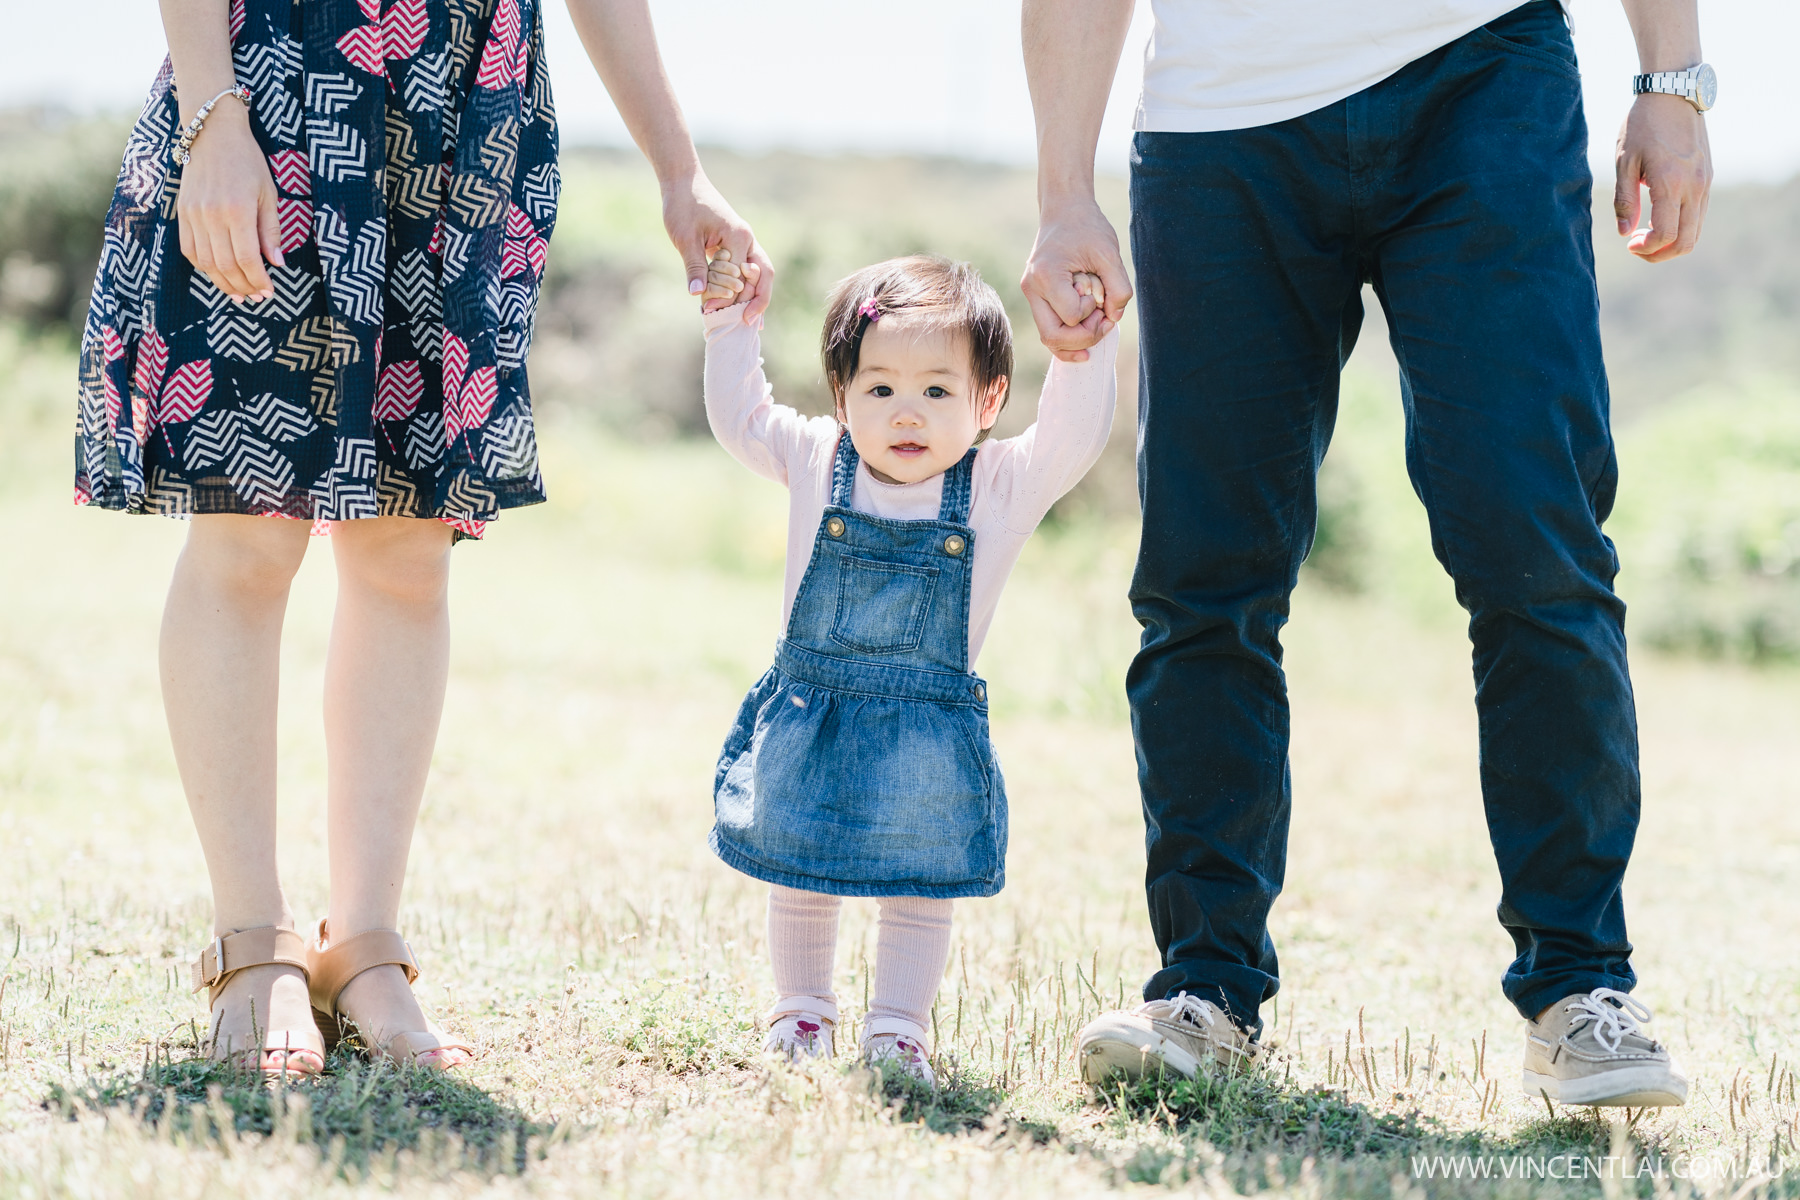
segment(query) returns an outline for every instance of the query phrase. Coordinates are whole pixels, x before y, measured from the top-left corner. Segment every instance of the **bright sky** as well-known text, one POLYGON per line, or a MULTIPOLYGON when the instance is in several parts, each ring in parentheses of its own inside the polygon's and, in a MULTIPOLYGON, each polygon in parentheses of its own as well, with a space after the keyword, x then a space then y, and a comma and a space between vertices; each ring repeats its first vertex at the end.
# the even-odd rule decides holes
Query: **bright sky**
MULTIPOLYGON (((821 151, 940 153, 1029 163, 1033 155, 1033 127, 1023 74, 1015 0, 910 0, 902 4, 852 0, 651 0, 666 59, 698 141, 754 149, 776 147, 821 151)), ((136 107, 164 52, 161 29, 153 0, 64 0, 58 3, 8 3, 10 35, 0 43, 0 106, 48 101, 80 109, 136 107)), ((1707 118, 1720 182, 1779 181, 1800 170, 1800 126, 1792 93, 1793 60, 1800 47, 1800 1, 1732 0, 1701 5, 1705 52, 1720 74, 1720 106, 1707 118)), ((1610 170, 1610 146, 1627 106, 1635 53, 1618 0, 1574 0, 1577 46, 1583 63, 1598 175, 1610 170)), ((570 141, 629 141, 586 62, 563 7, 552 0, 546 9, 558 107, 570 141)), ((1150 7, 1143 0, 1112 98, 1099 155, 1101 169, 1122 174, 1150 7)))

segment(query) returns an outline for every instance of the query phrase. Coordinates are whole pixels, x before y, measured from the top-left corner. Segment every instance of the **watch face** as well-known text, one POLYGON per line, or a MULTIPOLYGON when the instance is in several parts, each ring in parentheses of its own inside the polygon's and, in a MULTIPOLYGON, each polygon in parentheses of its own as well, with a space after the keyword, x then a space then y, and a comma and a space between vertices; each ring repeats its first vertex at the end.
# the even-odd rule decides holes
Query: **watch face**
POLYGON ((1703 111, 1712 108, 1716 100, 1717 90, 1716 74, 1711 66, 1703 63, 1694 69, 1695 97, 1699 108, 1703 111))

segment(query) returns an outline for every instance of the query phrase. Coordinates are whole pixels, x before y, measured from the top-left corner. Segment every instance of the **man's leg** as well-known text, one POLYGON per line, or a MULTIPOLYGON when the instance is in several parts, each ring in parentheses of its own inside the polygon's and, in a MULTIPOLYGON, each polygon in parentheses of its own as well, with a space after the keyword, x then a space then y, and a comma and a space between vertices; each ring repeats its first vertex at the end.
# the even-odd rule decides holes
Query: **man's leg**
POLYGON ((1406 406, 1409 469, 1430 517, 1434 548, 1470 615, 1486 815, 1504 886, 1498 914, 1518 949, 1502 988, 1527 1020, 1570 993, 1634 986, 1620 892, 1640 809, 1636 732, 1613 547, 1601 531, 1617 483, 1593 272, 1585 125, 1572 49, 1556 5, 1541 2, 1505 16, 1351 100, 1352 127, 1367 131, 1366 155, 1378 168, 1370 203, 1375 285, 1389 313, 1406 406))
POLYGON ((1361 324, 1341 104, 1312 116, 1264 128, 1205 134, 1138 134, 1132 160, 1132 235, 1140 308, 1139 474, 1144 530, 1130 599, 1145 633, 1127 679, 1147 829, 1147 895, 1163 967, 1144 987, 1147 1002, 1186 992, 1221 1006, 1237 1026, 1260 1029, 1259 1005, 1277 991, 1277 960, 1265 921, 1283 882, 1289 809, 1288 712, 1279 639, 1298 568, 1310 546, 1316 518, 1315 476, 1335 419, 1339 372, 1361 324))

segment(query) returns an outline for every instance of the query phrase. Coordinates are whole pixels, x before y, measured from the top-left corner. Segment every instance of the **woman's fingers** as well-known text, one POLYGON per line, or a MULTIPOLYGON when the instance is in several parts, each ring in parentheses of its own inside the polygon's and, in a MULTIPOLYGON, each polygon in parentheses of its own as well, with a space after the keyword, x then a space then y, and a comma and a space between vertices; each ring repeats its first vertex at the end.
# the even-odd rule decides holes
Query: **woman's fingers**
MULTIPOLYGON (((206 274, 219 289, 238 300, 259 300, 273 295, 273 285, 263 265, 263 240, 270 235, 262 228, 257 211, 250 207, 207 207, 197 202, 178 208, 178 227, 183 254, 196 268, 206 274)), ((274 250, 279 254, 279 222, 271 235, 276 239, 274 250)))
POLYGON ((237 263, 237 256, 232 244, 229 226, 215 219, 202 221, 202 228, 197 231, 197 237, 204 238, 209 248, 207 254, 211 265, 205 268, 217 287, 239 301, 250 295, 253 289, 237 263))
POLYGON ((247 290, 243 294, 248 300, 259 301, 273 296, 273 286, 264 266, 256 212, 234 213, 227 230, 234 262, 247 290))
POLYGON ((194 223, 187 214, 178 212, 177 226, 180 251, 183 257, 198 270, 205 271, 209 268, 201 263, 195 233, 194 223))
POLYGON ((257 229, 261 256, 273 266, 286 266, 281 244, 283 240, 277 196, 273 189, 265 189, 259 201, 258 210, 257 229))
POLYGON ((749 282, 753 292, 746 304, 745 319, 750 322, 756 319, 767 309, 772 298, 775 272, 766 254, 759 244, 753 243, 750 257, 747 266, 755 268, 756 274, 749 282))

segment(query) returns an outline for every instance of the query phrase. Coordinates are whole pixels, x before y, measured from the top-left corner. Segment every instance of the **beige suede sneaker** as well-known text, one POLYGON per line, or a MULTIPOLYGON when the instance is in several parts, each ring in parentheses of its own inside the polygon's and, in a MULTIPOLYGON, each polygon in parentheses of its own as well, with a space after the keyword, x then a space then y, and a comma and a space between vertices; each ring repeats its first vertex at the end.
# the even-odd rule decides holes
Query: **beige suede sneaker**
POLYGON ((1606 987, 1585 994, 1575 993, 1554 1004, 1528 1026, 1522 1085, 1525 1095, 1573 1105, 1608 1106, 1677 1106, 1685 1103, 1689 1083, 1665 1047, 1650 1037, 1644 1026, 1653 1018, 1650 1008, 1626 994, 1606 987))
POLYGON ((1117 1078, 1131 1081, 1161 1072, 1192 1079, 1206 1060, 1233 1071, 1251 1064, 1260 1049, 1216 1004, 1181 992, 1175 998, 1148 1002, 1136 1009, 1103 1013, 1079 1032, 1077 1054, 1082 1080, 1095 1086, 1117 1078))

